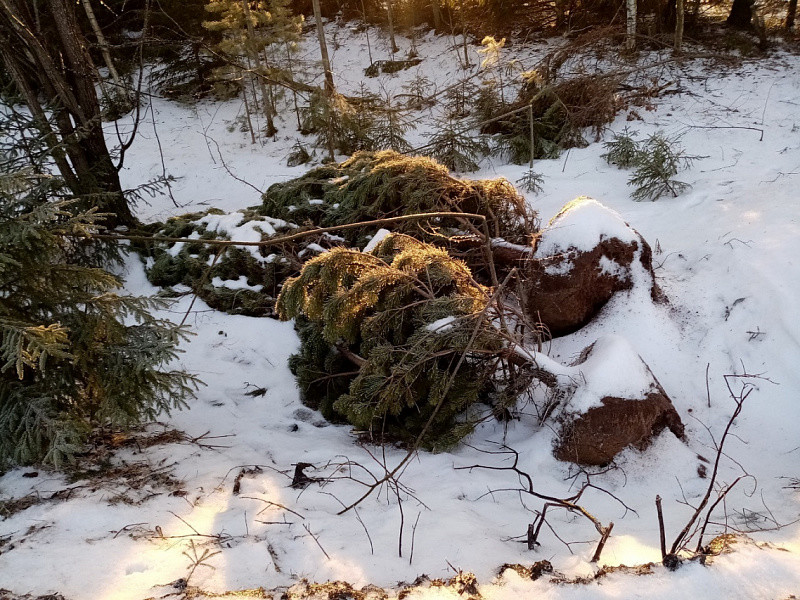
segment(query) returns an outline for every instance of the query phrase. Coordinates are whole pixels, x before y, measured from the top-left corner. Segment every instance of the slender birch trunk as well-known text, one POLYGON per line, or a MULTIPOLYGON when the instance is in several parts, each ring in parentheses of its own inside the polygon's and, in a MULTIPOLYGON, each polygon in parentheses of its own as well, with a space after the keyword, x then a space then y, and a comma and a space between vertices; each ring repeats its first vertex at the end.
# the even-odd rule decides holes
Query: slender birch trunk
POLYGON ((627 17, 626 40, 625 46, 627 51, 634 51, 636 46, 637 7, 637 0, 626 0, 627 17))
POLYGON ((685 0, 676 0, 676 20, 674 44, 674 50, 676 54, 680 54, 682 50, 682 43, 684 30, 685 10, 685 0))

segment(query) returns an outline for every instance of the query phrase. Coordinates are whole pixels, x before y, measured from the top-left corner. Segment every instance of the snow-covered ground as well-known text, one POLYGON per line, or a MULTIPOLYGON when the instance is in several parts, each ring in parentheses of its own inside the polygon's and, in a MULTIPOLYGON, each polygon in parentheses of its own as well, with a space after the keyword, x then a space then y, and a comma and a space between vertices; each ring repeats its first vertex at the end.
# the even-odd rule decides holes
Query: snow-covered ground
MULTIPOLYGON (((669 67, 675 93, 652 100, 652 108, 620 113, 603 138, 628 126, 642 137, 658 131, 680 136, 684 149, 703 158, 677 177, 693 186, 680 197, 637 204, 630 199, 629 174, 605 163, 601 142, 535 165, 544 178, 544 192, 528 198, 546 222, 574 197, 587 194, 615 210, 652 244, 658 281, 670 303, 657 306, 635 289, 612 300, 592 324, 551 344, 550 357, 566 364, 601 335, 623 336, 652 369, 688 427, 686 444, 665 432, 646 452, 626 451, 610 471, 595 474, 580 503, 604 523, 615 522, 599 565, 657 563, 648 576, 619 572, 580 586, 526 580, 509 571, 497 578, 500 565, 548 560, 566 579, 593 575, 599 567, 590 562, 598 537, 591 523, 552 509, 538 549, 528 550, 523 537, 542 502, 517 494, 518 478, 510 471, 457 468, 476 464, 508 466, 508 456, 484 453, 503 441, 519 453, 519 467, 531 475, 540 493, 564 497, 585 477, 551 456, 552 431, 535 427, 535 414, 509 424, 485 423, 457 451, 433 455, 420 452, 404 469, 399 497, 385 489, 342 516, 336 513, 361 495, 367 470, 379 477, 404 457, 402 449, 359 447, 347 427, 332 425, 302 405, 286 360, 300 346, 290 323, 226 315, 197 302, 188 321, 195 333, 180 362, 206 382, 189 410, 173 413, 115 451, 105 477, 68 482, 58 473, 17 468, 0 477, 0 502, 29 496, 37 501, 0 522, 0 588, 33 595, 59 593, 68 599, 139 599, 182 594, 178 579, 211 593, 337 580, 394 588, 423 574, 446 580, 458 569, 475 573, 485 598, 677 598, 690 596, 782 600, 800 592, 800 491, 791 488, 792 478, 800 478, 800 326, 797 303, 800 293, 800 205, 800 58, 780 53, 760 60, 726 67, 698 62, 669 67), (754 543, 742 541, 708 567, 693 562, 672 573, 661 567, 655 497, 662 496, 668 544, 676 537, 709 485, 697 470, 710 458, 735 405, 726 387, 725 374, 760 374, 728 441, 718 480, 724 485, 747 473, 714 513, 712 531, 750 530, 754 543), (295 463, 312 463, 307 475, 326 479, 299 491, 290 487, 295 463), (186 435, 160 435, 169 428, 186 435)), ((162 173, 160 143, 167 172, 179 178, 172 186, 175 200, 163 194, 138 207, 141 218, 152 220, 213 206, 229 211, 260 203, 257 190, 301 174, 305 168, 284 166, 296 136, 288 113, 276 140, 253 146, 247 134, 227 131, 241 104, 204 101, 193 107, 156 99, 147 121, 126 159, 125 183, 131 187, 162 173)), ((453 40, 429 35, 417 41, 422 65, 397 75, 365 80, 370 87, 396 90, 418 71, 442 87, 460 77, 453 40)), ((358 88, 367 58, 365 41, 346 28, 328 28, 341 44, 332 52, 337 83, 345 90, 358 88)), ((526 169, 492 158, 473 177, 520 178, 526 169)), ((127 263, 127 288, 132 294, 155 294, 135 256, 127 263)), ((548 47, 516 44, 503 51, 529 68, 548 47)), ((453 589, 420 588, 413 598, 457 597, 453 589)), ((371 29, 374 58, 386 58, 386 39, 371 29)), ((178 300, 169 313, 178 321, 188 307, 189 297, 178 300)), ((424 121, 410 136, 412 143, 424 143, 424 121)))

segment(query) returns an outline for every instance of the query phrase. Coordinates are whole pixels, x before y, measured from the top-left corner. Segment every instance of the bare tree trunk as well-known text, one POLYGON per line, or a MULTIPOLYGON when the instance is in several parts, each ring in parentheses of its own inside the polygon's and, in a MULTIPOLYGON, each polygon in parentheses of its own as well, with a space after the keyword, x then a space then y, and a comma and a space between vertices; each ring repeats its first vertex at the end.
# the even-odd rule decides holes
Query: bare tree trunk
POLYGON ((327 47, 321 14, 319 0, 312 0, 313 11, 315 19, 319 42, 325 78, 325 91, 328 96, 332 96, 335 92, 335 87, 327 47))
MULTIPOLYGON (((293 100, 296 118, 297 120, 297 130, 300 131, 302 130, 302 124, 300 116, 300 111, 298 103, 297 92, 295 89, 292 89, 293 100)), ((289 74, 292 80, 294 80, 294 74, 292 68, 292 60, 290 46, 288 42, 286 42, 287 66, 289 74)))
POLYGON ((790 31, 793 29, 795 22, 795 17, 797 9, 797 0, 790 0, 787 9, 787 14, 785 26, 786 31, 790 31))
POLYGON ((626 29, 626 41, 625 46, 627 51, 631 52, 635 50, 636 46, 637 11, 637 0, 626 0, 626 10, 627 14, 626 29))
POLYGON ((90 0, 82 0, 82 4, 88 20, 98 42, 99 47, 105 63, 113 82, 116 87, 116 92, 124 97, 128 96, 127 91, 115 66, 112 59, 107 41, 99 25, 92 7, 90 0))
POLYGON ((392 0, 386 0, 387 10, 388 23, 390 39, 390 44, 391 54, 397 53, 399 49, 396 43, 394 31, 394 26, 393 9, 392 0))
POLYGON ((242 82, 243 99, 244 103, 246 120, 248 125, 249 130, 251 134, 251 144, 256 144, 255 128, 254 128, 251 116, 252 112, 249 104, 248 97, 247 83, 244 78, 243 72, 241 80, 242 82))
POLYGON ((25 99, 27 105, 32 114, 38 128, 42 133, 59 171, 69 188, 75 193, 80 187, 80 183, 69 162, 64 148, 51 126, 46 114, 39 101, 38 95, 32 88, 22 72, 14 54, 7 51, 7 46, 3 43, 0 47, 3 63, 8 70, 17 88, 25 99))
POLYGON ((123 195, 117 170, 111 158, 104 136, 95 85, 98 74, 87 49, 87 43, 78 26, 74 3, 67 0, 43 0, 32 6, 42 14, 37 23, 37 13, 31 12, 31 3, 21 0, 1 0, 0 5, 0 53, 19 90, 41 127, 57 166, 75 196, 97 198, 95 203, 101 212, 111 214, 106 219, 106 226, 134 225, 136 221, 123 195), (50 125, 36 92, 40 92, 51 107, 55 128, 50 125))
POLYGON ((326 120, 328 129, 327 142, 329 157, 330 161, 335 161, 335 152, 333 136, 333 125, 330 112, 333 99, 336 93, 327 47, 321 15, 319 0, 312 0, 313 9, 319 41, 322 60, 325 78, 325 85, 324 89, 325 93, 325 104, 326 120))
POLYGON ((367 43, 369 62, 371 66, 373 64, 373 60, 369 35, 369 25, 367 19, 367 15, 365 7, 363 0, 361 0, 362 16, 365 28, 366 42, 367 43))
POLYGON ((431 0, 431 7, 433 18, 434 24, 434 28, 437 32, 441 29, 442 25, 442 19, 441 8, 439 4, 438 0, 431 0))
POLYGON ((256 75, 251 71, 249 75, 251 79, 257 79, 261 94, 261 103, 264 114, 267 120, 267 136, 273 136, 277 131, 274 124, 272 114, 269 107, 268 96, 264 81, 265 70, 264 65, 258 52, 254 47, 256 37, 248 0, 242 0, 243 12, 249 39, 245 44, 247 52, 253 65, 255 65, 256 75))
POLYGON ((467 40, 467 32, 464 0, 461 0, 460 7, 460 11, 462 29, 463 41, 464 63, 464 69, 470 68, 471 64, 469 60, 467 40))
POLYGON ((676 54, 680 54, 682 50, 682 43, 684 30, 685 10, 685 0, 676 0, 676 20, 674 44, 674 50, 676 54))

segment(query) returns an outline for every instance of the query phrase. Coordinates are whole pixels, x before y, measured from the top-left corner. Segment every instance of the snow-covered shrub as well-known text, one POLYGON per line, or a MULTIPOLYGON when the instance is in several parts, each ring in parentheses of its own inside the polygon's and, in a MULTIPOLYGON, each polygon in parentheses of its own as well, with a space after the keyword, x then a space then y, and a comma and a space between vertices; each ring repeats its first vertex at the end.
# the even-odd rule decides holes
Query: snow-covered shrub
POLYGON ((273 221, 259 223, 262 218, 248 211, 226 215, 214 208, 206 213, 195 213, 169 219, 166 223, 153 226, 154 234, 160 237, 197 239, 196 242, 158 242, 139 249, 147 259, 146 274, 153 285, 165 288, 164 295, 183 293, 175 286, 185 286, 182 291, 195 293, 213 308, 233 314, 264 316, 272 313, 279 284, 295 271, 285 253, 302 250, 298 246, 272 255, 262 256, 256 248, 231 247, 223 248, 203 243, 204 240, 232 239, 230 232, 242 228, 233 236, 269 235, 279 229, 287 230, 290 224, 273 221), (221 256, 214 258, 221 251, 221 256))

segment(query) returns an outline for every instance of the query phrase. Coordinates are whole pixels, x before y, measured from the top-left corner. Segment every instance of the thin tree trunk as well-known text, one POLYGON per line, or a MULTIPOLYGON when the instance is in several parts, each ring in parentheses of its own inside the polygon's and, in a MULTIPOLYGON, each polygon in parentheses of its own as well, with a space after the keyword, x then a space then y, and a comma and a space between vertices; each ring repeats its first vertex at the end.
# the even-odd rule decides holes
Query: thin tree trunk
POLYGON ((312 0, 312 4, 319 41, 322 60, 325 78, 325 113, 328 131, 327 142, 329 158, 332 162, 335 161, 335 152, 333 134, 333 124, 331 116, 332 102, 336 93, 325 37, 320 8, 319 0, 312 0))
POLYGON ((373 60, 369 35, 369 25, 367 19, 367 15, 365 7, 363 0, 361 0, 362 16, 365 28, 366 42, 367 43, 369 62, 371 66, 373 64, 373 60))
POLYGON ((64 149, 49 122, 46 114, 39 101, 39 97, 29 84, 16 60, 16 53, 7 53, 5 43, 0 49, 3 61, 18 89, 25 99, 28 107, 51 152, 56 166, 67 185, 75 194, 81 186, 68 160, 64 149))
POLYGON ((313 11, 315 19, 319 42, 325 78, 325 89, 326 95, 331 96, 335 93, 335 87, 325 37, 320 8, 319 0, 312 0, 313 11))
POLYGON ((393 11, 392 0, 386 0, 387 10, 388 23, 390 39, 390 47, 392 55, 398 52, 399 49, 396 43, 394 31, 394 24, 393 11))
POLYGON ((441 31, 443 18, 442 20, 441 8, 439 4, 438 0, 431 0, 431 8, 433 17, 434 25, 434 29, 437 31, 441 31))
POLYGON ((676 0, 676 23, 675 27, 674 50, 676 54, 680 54, 682 50, 682 43, 684 30, 685 8, 685 0, 676 0))
POLYGON ((790 31, 793 29, 795 22, 795 17, 797 9, 797 0, 790 0, 787 9, 787 16, 785 26, 786 31, 790 31))
POLYGON ((630 52, 634 51, 636 47, 637 12, 637 0, 626 0, 626 7, 627 17, 626 26, 626 50, 630 52))
POLYGON ((272 115, 268 106, 268 96, 264 81, 265 69, 258 51, 253 46, 256 40, 255 30, 250 9, 248 0, 242 0, 243 12, 249 39, 245 44, 250 59, 256 70, 256 74, 250 73, 250 77, 257 79, 261 95, 261 103, 267 122, 267 135, 271 137, 277 132, 273 120, 272 115))
MULTIPOLYGON (((266 85, 267 97, 265 100, 267 110, 267 126, 269 131, 268 135, 273 136, 278 132, 277 128, 274 122, 274 119, 277 113, 276 101, 274 91, 274 87, 267 78, 265 84, 263 79, 262 81, 262 86, 266 85)), ((267 70, 266 73, 270 73, 270 61, 265 47, 263 54, 264 65, 267 70)))
MULTIPOLYGON (((297 130, 300 131, 302 130, 302 124, 300 116, 300 112, 297 95, 297 91, 294 89, 292 89, 293 100, 296 118, 297 120, 297 130)), ((294 80, 294 75, 292 67, 292 60, 290 46, 287 41, 285 45, 287 56, 287 66, 289 74, 292 80, 294 80)))
POLYGON ((469 60, 467 40, 467 32, 465 12, 464 0, 462 0, 460 6, 460 11, 463 39, 464 65, 465 69, 469 68, 471 64, 469 60))
POLYGON ((255 130, 252 122, 251 115, 251 109, 249 105, 247 85, 243 78, 242 81, 243 98, 246 118, 248 125, 249 130, 251 134, 251 144, 256 144, 255 130))
POLYGON ((127 97, 127 91, 124 86, 121 78, 113 62, 107 41, 99 25, 90 2, 90 0, 82 0, 82 4, 88 20, 97 40, 99 46, 106 66, 118 93, 123 95, 123 97, 127 97))

